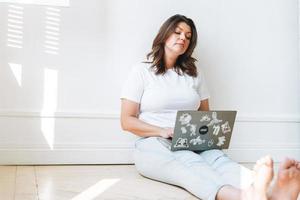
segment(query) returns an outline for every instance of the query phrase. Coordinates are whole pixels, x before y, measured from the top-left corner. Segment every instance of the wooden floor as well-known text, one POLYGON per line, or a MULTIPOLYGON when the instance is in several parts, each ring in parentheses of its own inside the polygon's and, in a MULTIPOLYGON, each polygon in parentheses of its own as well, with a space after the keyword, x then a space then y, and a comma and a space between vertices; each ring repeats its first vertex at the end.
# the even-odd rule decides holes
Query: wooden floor
MULTIPOLYGON (((149 179, 142 176, 137 172, 134 165, 60 165, 58 166, 0 166, 0 200, 95 200, 93 199, 102 200, 198 200, 195 196, 181 188, 149 179)), ((243 165, 249 168, 254 165, 250 163, 243 165)), ((275 165, 275 172, 278 169, 278 165, 275 165)))
POLYGON ((70 166, 0 166, 0 199, 3 200, 90 200, 94 199, 109 200, 195 200, 198 199, 188 192, 178 187, 151 180, 139 175, 133 165, 82 165, 70 166))

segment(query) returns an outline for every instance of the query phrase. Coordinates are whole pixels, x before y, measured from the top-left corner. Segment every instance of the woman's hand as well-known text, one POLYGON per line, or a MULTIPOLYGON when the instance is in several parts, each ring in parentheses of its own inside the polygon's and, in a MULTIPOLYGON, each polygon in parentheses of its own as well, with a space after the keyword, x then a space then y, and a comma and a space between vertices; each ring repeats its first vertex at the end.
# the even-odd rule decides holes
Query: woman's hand
POLYGON ((172 128, 162 128, 161 133, 160 131, 160 136, 164 138, 172 138, 174 134, 174 129, 172 128))

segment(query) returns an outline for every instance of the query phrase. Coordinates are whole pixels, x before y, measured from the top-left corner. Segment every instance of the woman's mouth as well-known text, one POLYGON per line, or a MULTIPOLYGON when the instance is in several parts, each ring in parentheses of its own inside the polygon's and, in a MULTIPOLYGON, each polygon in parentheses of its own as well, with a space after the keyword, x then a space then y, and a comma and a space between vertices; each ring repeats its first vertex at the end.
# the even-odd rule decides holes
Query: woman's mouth
POLYGON ((184 46, 184 44, 182 43, 176 43, 176 45, 184 46))

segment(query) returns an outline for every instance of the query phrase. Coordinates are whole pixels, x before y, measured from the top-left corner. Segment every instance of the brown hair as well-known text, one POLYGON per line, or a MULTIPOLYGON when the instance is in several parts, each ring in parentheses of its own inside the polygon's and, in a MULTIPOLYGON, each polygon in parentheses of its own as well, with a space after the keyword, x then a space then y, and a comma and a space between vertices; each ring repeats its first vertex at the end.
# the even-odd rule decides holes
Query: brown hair
POLYGON ((196 78, 197 74, 197 69, 195 65, 196 58, 191 57, 197 42, 197 31, 193 21, 185 16, 177 14, 172 16, 164 22, 154 40, 152 46, 152 51, 147 54, 147 59, 152 58, 152 60, 145 63, 152 63, 151 68, 154 68, 156 75, 163 74, 168 70, 165 68, 164 61, 164 50, 165 42, 170 35, 174 32, 176 27, 180 22, 184 22, 190 26, 192 33, 189 46, 184 54, 180 55, 177 59, 174 67, 175 71, 180 75, 182 75, 180 71, 196 78))

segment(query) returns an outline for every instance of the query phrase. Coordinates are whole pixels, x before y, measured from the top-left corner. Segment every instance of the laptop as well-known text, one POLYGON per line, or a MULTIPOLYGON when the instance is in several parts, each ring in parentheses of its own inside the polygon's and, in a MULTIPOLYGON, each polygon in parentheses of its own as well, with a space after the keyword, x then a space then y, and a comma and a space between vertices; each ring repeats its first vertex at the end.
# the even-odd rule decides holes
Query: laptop
POLYGON ((212 149, 228 149, 233 129, 237 111, 198 111, 184 110, 177 112, 173 138, 172 139, 171 147, 171 151, 184 150, 198 151, 202 151, 212 149))

